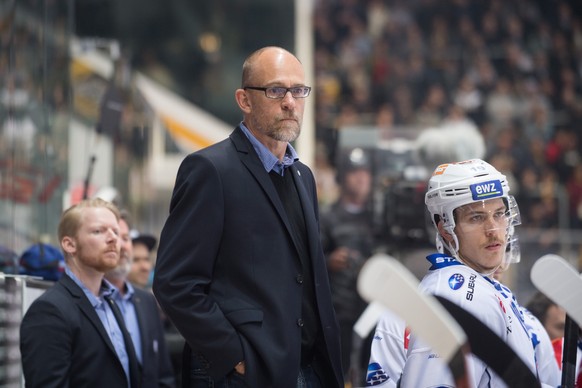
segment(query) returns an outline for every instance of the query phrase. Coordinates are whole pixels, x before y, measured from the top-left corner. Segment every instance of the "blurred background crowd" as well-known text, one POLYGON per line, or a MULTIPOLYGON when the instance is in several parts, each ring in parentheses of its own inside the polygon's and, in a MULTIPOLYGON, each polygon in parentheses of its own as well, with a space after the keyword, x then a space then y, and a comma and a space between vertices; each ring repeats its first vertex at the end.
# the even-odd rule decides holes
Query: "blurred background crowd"
MULTIPOLYGON (((342 148, 341 131, 346 128, 374 127, 390 136, 390 132, 398 134, 432 132, 430 145, 421 148, 419 164, 435 161, 427 156, 439 146, 454 155, 456 147, 470 147, 483 140, 485 148, 481 156, 507 175, 521 210, 522 224, 519 231, 522 250, 522 276, 517 276, 517 290, 527 296, 528 270, 534 260, 545 253, 567 250, 579 262, 581 250, 571 242, 579 240, 582 222, 582 147, 580 126, 582 118, 582 5, 573 1, 476 1, 462 0, 440 1, 425 0, 415 1, 317 1, 314 18, 315 38, 316 114, 318 144, 332 168, 337 167, 338 153, 342 148), (449 136, 445 129, 458 122, 476 126, 480 137, 449 136)), ((414 203, 414 193, 399 202, 387 203, 386 207, 406 206, 403 202, 414 203)), ((390 183, 392 187, 407 179, 405 175, 400 174, 390 183)), ((422 207, 422 199, 411 206, 422 207)), ((320 197, 326 202, 328 193, 320 197)))
POLYGON ((582 119, 582 4, 569 0, 407 0, 320 0, 308 2, 312 18, 297 24, 297 1, 272 2, 254 1, 246 5, 230 0, 196 5, 180 0, 167 2, 107 1, 50 2, 1 0, 0 4, 0 242, 10 260, 38 241, 53 242, 56 223, 63 208, 83 197, 103 193, 134 214, 137 229, 157 235, 164 220, 178 160, 191 151, 213 142, 212 136, 189 132, 188 125, 207 126, 188 116, 161 111, 136 79, 139 74, 180 100, 165 105, 191 104, 214 117, 225 137, 240 119, 231 94, 241 83, 236 75, 246 54, 257 47, 272 43, 294 50, 298 30, 306 29, 313 41, 314 131, 314 155, 302 155, 314 165, 323 209, 339 197, 338 177, 346 154, 355 147, 364 147, 373 168, 372 210, 377 233, 388 251, 402 257, 419 245, 431 246, 433 237, 426 230, 422 197, 427 174, 436 164, 464 157, 482 157, 508 176, 522 212, 520 234, 523 267, 513 279, 516 293, 532 294, 527 271, 533 260, 547 252, 560 252, 573 261, 581 260, 580 233, 582 226, 582 146, 580 126, 582 119), (455 133, 448 131, 460 122, 455 133))
POLYGON ((295 52, 299 31, 308 34, 312 44, 313 86, 314 132, 301 135, 314 137, 313 155, 299 154, 314 167, 323 211, 340 197, 339 177, 350 167, 344 161, 354 148, 362 148, 372 173, 369 207, 377 249, 382 249, 403 260, 412 270, 425 271, 422 250, 431 250, 433 239, 424 213, 424 185, 436 164, 466 157, 482 157, 507 176, 521 210, 522 224, 518 230, 523 260, 506 278, 521 300, 528 300, 534 291, 528 276, 533 261, 545 253, 559 253, 580 267, 582 259, 582 3, 574 0, 375 0, 252 1, 218 0, 212 2, 123 0, 82 0, 76 1, 0 0, 0 264, 4 272, 17 265, 26 250, 40 241, 56 245, 56 226, 62 209, 86 196, 103 195, 131 212, 137 229, 157 236, 166 217, 177 164, 186 154, 225 136, 241 119, 233 98, 242 61, 254 48, 275 44, 295 52), (311 11, 308 21, 298 14, 298 4, 307 4, 311 11))
POLYGON ((511 187, 521 206, 525 225, 549 228, 561 225, 576 229, 582 228, 582 175, 580 131, 582 116, 582 40, 581 5, 567 1, 397 1, 320 1, 314 13, 317 91, 316 116, 318 138, 331 156, 336 150, 337 131, 348 125, 368 125, 380 128, 424 129, 441 125, 447 121, 470 119, 478 128, 486 143, 485 158, 511 178, 511 187), (563 194, 568 198, 567 219, 560 219, 559 206, 563 194))

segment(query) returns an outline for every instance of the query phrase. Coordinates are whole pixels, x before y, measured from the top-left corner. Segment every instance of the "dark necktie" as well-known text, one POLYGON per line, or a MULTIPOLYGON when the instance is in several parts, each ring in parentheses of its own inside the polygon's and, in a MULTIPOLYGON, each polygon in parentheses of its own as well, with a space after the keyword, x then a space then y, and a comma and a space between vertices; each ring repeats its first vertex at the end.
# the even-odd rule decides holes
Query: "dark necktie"
POLYGON ((140 386, 140 374, 138 362, 137 357, 133 343, 130 335, 125 324, 121 311, 111 296, 105 296, 105 298, 109 304, 114 315, 117 321, 123 336, 125 346, 129 361, 129 366, 130 382, 131 388, 136 388, 140 386))

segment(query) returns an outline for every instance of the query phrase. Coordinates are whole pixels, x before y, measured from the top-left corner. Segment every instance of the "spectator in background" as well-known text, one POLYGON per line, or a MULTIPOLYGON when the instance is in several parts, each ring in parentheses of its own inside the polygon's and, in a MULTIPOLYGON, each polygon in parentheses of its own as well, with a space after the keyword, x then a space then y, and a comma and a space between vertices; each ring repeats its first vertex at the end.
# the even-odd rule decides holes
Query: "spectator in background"
MULTIPOLYGON (((540 319, 524 306, 518 306, 523 314, 524 323, 530 334, 531 339, 534 346, 535 355, 538 377, 542 383, 548 384, 552 387, 558 387, 561 380, 561 364, 556 357, 556 342, 553 341, 540 319)), ((496 271, 494 278, 502 284, 503 271, 496 271)), ((514 241, 518 241, 516 236, 514 241)))
POLYGON ((57 283, 34 301, 24 315, 20 329, 20 347, 22 358, 23 376, 28 387, 74 387, 115 388, 138 387, 140 378, 139 372, 135 367, 135 357, 131 357, 133 347, 122 340, 124 330, 106 299, 118 291, 104 278, 105 272, 114 269, 119 263, 121 241, 119 235, 119 210, 112 204, 99 198, 82 201, 66 210, 62 215, 58 229, 58 236, 66 261, 65 273, 57 283))
POLYGON ((547 144, 546 153, 546 159, 548 164, 557 174, 557 179, 559 183, 566 183, 572 174, 574 167, 578 164, 582 163, 582 156, 578 149, 578 136, 576 132, 570 128, 560 127, 561 128, 556 128, 553 139, 547 144))
POLYGON ((314 175, 316 183, 319 202, 322 207, 330 204, 336 200, 339 194, 339 189, 337 183, 335 170, 330 162, 330 156, 326 154, 327 149, 321 140, 316 143, 316 161, 317 169, 314 169, 314 175))
POLYGON ((133 246, 130 231, 129 214, 122 211, 119 223, 119 235, 121 239, 120 259, 117 267, 105 273, 105 278, 119 291, 113 296, 122 313, 133 343, 142 372, 141 388, 175 387, 174 372, 166 345, 163 324, 157 303, 152 293, 134 286, 127 280, 132 266, 133 246))
MULTIPOLYGON (((541 292, 537 292, 530 300, 527 305, 527 309, 538 318, 547 332, 552 342, 555 358, 560 369, 562 368, 563 344, 565 330, 566 314, 565 310, 559 306, 541 292)), ((578 338, 576 374, 576 387, 582 387, 582 331, 581 336, 578 338)))
POLYGON ((541 292, 537 292, 530 300, 527 304, 526 307, 532 314, 538 318, 548 333, 556 351, 556 357, 561 368, 561 358, 562 348, 561 343, 564 333, 566 314, 565 310, 559 306, 541 292))
POLYGON ((568 194, 571 218, 571 227, 577 229, 582 229, 582 164, 577 164, 574 168, 574 170, 566 185, 566 189, 568 194))
MULTIPOLYGON (((151 255, 157 243, 157 239, 152 235, 139 233, 136 229, 131 229, 128 234, 131 238, 133 250, 133 259, 127 279, 132 285, 147 291, 151 292, 151 282, 153 275, 153 265, 151 255)), ((168 368, 167 363, 167 359, 160 363, 161 368, 160 373, 167 375, 169 369, 173 369, 177 386, 181 381, 182 376, 180 372, 182 365, 182 358, 181 354, 184 347, 184 340, 173 324, 162 311, 158 308, 163 327, 167 351, 163 353, 169 355, 172 367, 168 368)))
POLYGON ((518 109, 518 102, 513 89, 513 84, 506 78, 499 78, 495 85, 494 90, 489 93, 485 103, 485 109, 488 121, 492 122, 495 127, 502 128, 510 124, 516 117, 518 109))
POLYGON ((133 253, 133 258, 130 271, 127 279, 134 285, 143 289, 147 289, 151 288, 151 281, 153 265, 151 256, 157 242, 156 237, 148 234, 142 234, 135 230, 130 230, 130 236, 132 241, 133 253))
MULTIPOLYGON (((563 133, 556 140, 556 127, 578 128, 582 119, 581 56, 577 54, 582 46, 582 9, 576 1, 557 0, 556 4, 530 1, 516 3, 496 1, 488 2, 453 1, 437 2, 373 1, 358 5, 368 32, 367 50, 350 50, 350 61, 345 60, 347 47, 353 47, 353 39, 361 30, 361 24, 345 22, 350 18, 334 17, 354 10, 353 2, 319 2, 315 10, 316 51, 324 46, 326 54, 325 79, 345 80, 350 75, 368 71, 371 77, 360 79, 359 89, 366 88, 372 91, 369 106, 358 105, 359 91, 351 88, 349 82, 343 81, 336 94, 342 97, 337 103, 358 106, 357 117, 352 118, 351 125, 367 125, 383 103, 390 103, 393 107, 394 127, 415 128, 414 123, 430 123, 423 125, 440 126, 438 111, 426 105, 432 84, 440 83, 451 97, 441 109, 446 112, 455 103, 464 108, 467 116, 475 121, 489 146, 493 145, 500 130, 507 128, 517 135, 526 150, 533 139, 542 139, 542 144, 549 143, 548 160, 536 160, 538 172, 548 167, 558 173, 558 184, 563 186, 574 173, 571 162, 577 157, 573 151, 578 136, 563 141, 563 133)), ((519 178, 530 160, 524 161, 517 155, 511 173, 519 178)), ((337 131, 339 126, 318 124, 316 129, 318 138, 326 138, 322 132, 337 131)), ((326 123, 341 123, 330 116, 341 114, 328 109, 326 123)), ((317 100, 316 110, 322 109, 317 100)), ((490 149, 488 156, 497 153, 490 149)))
POLYGON ((376 112, 374 123, 380 129, 389 131, 393 129, 394 125, 394 109, 390 103, 382 103, 376 112))
POLYGON ((434 84, 428 88, 427 93, 416 113, 416 123, 423 128, 433 127, 439 125, 443 120, 445 116, 447 104, 447 98, 446 93, 442 85, 434 84))
POLYGON ((370 157, 360 148, 354 148, 339 165, 338 181, 340 192, 338 200, 327 208, 322 210, 321 219, 321 238, 329 274, 332 299, 340 327, 342 352, 342 363, 344 378, 357 386, 365 383, 363 373, 361 377, 358 369, 359 365, 352 363, 353 326, 365 309, 367 304, 362 300, 357 291, 357 277, 362 266, 372 254, 376 243, 374 239, 373 215, 371 208, 372 174, 370 157), (352 377, 353 372, 358 375, 352 377))
POLYGON ((11 249, 7 247, 0 245, 0 272, 8 274, 16 274, 20 272, 19 258, 18 254, 11 249))
POLYGON ((477 88, 473 80, 469 75, 465 75, 460 81, 456 90, 454 91, 453 96, 454 103, 463 109, 470 118, 477 122, 482 121, 482 115, 481 111, 484 103, 483 99, 483 95, 480 89, 477 88))

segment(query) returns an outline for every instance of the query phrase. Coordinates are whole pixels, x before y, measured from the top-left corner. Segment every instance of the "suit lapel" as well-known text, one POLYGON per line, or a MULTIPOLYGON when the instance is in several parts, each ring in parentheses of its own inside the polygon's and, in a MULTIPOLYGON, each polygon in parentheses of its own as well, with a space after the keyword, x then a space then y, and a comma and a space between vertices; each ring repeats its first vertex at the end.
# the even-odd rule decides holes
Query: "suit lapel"
POLYGON ((230 137, 233 142, 241 161, 254 177, 269 199, 272 204, 275 208, 279 216, 283 222, 289 234, 292 234, 288 218, 277 192, 269 176, 261 162, 252 145, 240 128, 239 126, 231 135, 230 137))
POLYGON ((95 310, 81 288, 67 275, 63 275, 61 282, 71 295, 75 304, 78 306, 81 311, 88 319, 97 331, 107 345, 116 356, 117 354, 108 334, 95 310))
POLYGON ((319 236, 319 231, 317 222, 313 210, 312 198, 309 194, 300 171, 295 164, 290 167, 290 172, 292 174, 299 197, 305 222, 308 247, 311 259, 316 257, 316 247, 319 246, 312 241, 313 236, 319 236))
MULTIPOLYGON (((242 162, 252 174, 266 194, 286 228, 288 234, 293 242, 297 253, 299 254, 300 250, 291 229, 290 222, 281 200, 272 181, 261 162, 252 145, 239 126, 231 135, 230 137, 234 144, 240 158, 242 162)), ((310 198, 302 180, 298 169, 293 165, 287 173, 293 174, 293 178, 298 191, 307 229, 309 249, 310 255, 313 255, 313 244, 309 238, 315 229, 318 236, 317 225, 313 216, 309 211, 310 207, 305 205, 310 203, 310 198)))
POLYGON ((142 363, 148 348, 149 350, 149 344, 146 343, 148 330, 147 331, 148 321, 144 307, 142 296, 138 294, 137 290, 134 290, 134 293, 132 297, 133 304, 135 308, 138 324, 140 328, 140 339, 142 346, 142 363))

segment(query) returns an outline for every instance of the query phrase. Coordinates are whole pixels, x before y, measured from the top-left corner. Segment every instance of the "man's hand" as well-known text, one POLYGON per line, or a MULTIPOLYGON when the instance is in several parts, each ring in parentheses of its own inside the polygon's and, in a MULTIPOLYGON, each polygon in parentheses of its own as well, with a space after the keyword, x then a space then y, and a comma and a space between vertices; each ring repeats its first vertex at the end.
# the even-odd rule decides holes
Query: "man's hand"
POLYGON ((335 272, 340 271, 346 269, 349 265, 349 261, 351 250, 346 247, 339 247, 330 254, 328 258, 328 268, 331 272, 335 272))
POLYGON ((235 371, 241 375, 244 375, 245 373, 245 365, 244 361, 241 361, 234 367, 235 371))

